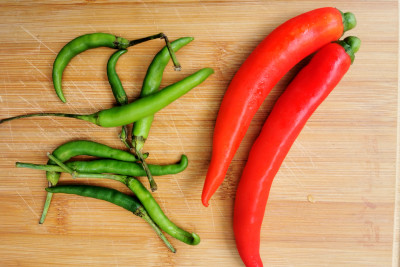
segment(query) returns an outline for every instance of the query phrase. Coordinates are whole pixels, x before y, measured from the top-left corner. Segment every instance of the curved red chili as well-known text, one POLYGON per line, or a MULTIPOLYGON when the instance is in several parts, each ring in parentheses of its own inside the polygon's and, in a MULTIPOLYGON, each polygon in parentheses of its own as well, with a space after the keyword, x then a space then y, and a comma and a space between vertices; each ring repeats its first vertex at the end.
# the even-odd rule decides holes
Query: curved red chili
POLYGON ((259 250, 260 242, 260 230, 271 185, 274 177, 293 143, 308 119, 320 104, 340 81, 351 65, 352 59, 360 44, 359 38, 349 37, 341 42, 328 44, 318 51, 308 64, 302 69, 279 98, 274 106, 263 127, 260 134, 252 146, 247 163, 244 169, 237 189, 234 210, 234 220, 233 225, 237 249, 246 266, 262 266, 259 250))
POLYGON ((268 94, 277 82, 294 66, 304 58, 330 42, 338 40, 344 32, 354 27, 356 23, 354 15, 350 13, 341 13, 338 9, 328 7, 314 10, 295 17, 282 24, 268 35, 249 56, 240 68, 232 80, 223 98, 214 129, 212 155, 202 194, 202 202, 204 206, 208 206, 208 201, 223 181, 230 163, 246 132, 254 115, 268 94))

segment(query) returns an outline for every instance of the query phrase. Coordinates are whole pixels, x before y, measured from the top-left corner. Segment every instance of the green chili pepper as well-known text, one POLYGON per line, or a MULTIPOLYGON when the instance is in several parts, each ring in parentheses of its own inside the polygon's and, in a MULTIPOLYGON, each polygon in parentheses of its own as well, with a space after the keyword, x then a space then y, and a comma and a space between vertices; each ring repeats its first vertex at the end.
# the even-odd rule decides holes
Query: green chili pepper
POLYGON ((180 228, 170 221, 166 215, 163 212, 158 204, 147 189, 136 179, 132 178, 127 180, 127 186, 132 190, 148 212, 150 216, 159 227, 164 231, 175 238, 187 244, 192 245, 196 245, 200 243, 200 237, 194 233, 190 233, 180 228))
MULTIPOLYGON (((167 44, 169 44, 168 39, 163 33, 161 33, 147 37, 135 40, 129 41, 127 39, 110 34, 106 33, 93 33, 83 35, 76 38, 71 41, 64 46, 59 53, 56 58, 53 65, 53 72, 52 74, 54 87, 57 94, 60 99, 64 102, 66 102, 62 89, 62 78, 63 72, 65 68, 68 64, 72 58, 80 53, 92 48, 103 47, 108 47, 116 49, 126 49, 131 46, 150 40, 160 38, 164 38, 167 44)), ((174 65, 175 63, 179 68, 179 63, 177 62, 175 57, 174 65)))
POLYGON ((118 191, 114 189, 103 187, 98 186, 80 185, 62 185, 58 186, 46 188, 46 191, 52 193, 60 193, 73 194, 81 196, 89 197, 97 199, 104 200, 119 206, 129 211, 145 220, 153 229, 171 251, 175 253, 176 251, 175 249, 166 238, 159 228, 154 222, 148 214, 144 208, 139 202, 136 197, 132 197, 118 191))
MULTIPOLYGON (((166 46, 158 52, 149 66, 145 77, 143 83, 140 97, 144 97, 152 94, 158 91, 162 80, 164 70, 168 63, 171 57, 166 46)), ((141 151, 145 141, 147 139, 154 117, 154 113, 148 116, 136 121, 132 129, 132 140, 134 143, 134 147, 136 151, 141 151)), ((181 48, 191 42, 195 38, 191 37, 184 37, 171 42, 171 46, 174 52, 177 52, 181 48)))
POLYGON ((22 118, 44 116, 50 116, 67 117, 84 120, 103 127, 115 127, 129 124, 146 117, 157 112, 185 94, 208 78, 214 71, 210 68, 204 68, 185 78, 184 79, 166 87, 164 89, 153 94, 139 99, 129 104, 123 106, 119 106, 97 112, 92 114, 86 115, 55 113, 42 113, 22 115, 0 120, 0 124, 12 120, 22 118))
POLYGON ((109 59, 107 65, 107 74, 110 85, 112 89, 113 94, 116 100, 119 105, 123 105, 128 104, 128 99, 125 91, 119 78, 115 68, 117 62, 121 55, 125 54, 128 51, 124 49, 123 50, 119 50, 114 53, 109 59))
MULTIPOLYGON (((65 165, 74 171, 85 173, 110 173, 122 175, 134 176, 138 177, 147 175, 143 168, 141 164, 132 162, 128 162, 116 160, 108 159, 100 159, 102 160, 84 161, 74 161, 65 163, 65 165)), ((186 169, 188 165, 188 158, 182 154, 180 162, 176 164, 164 165, 156 165, 148 164, 149 168, 153 175, 158 176, 166 175, 175 174, 179 173, 186 169)), ((43 170, 50 172, 56 172, 58 173, 66 171, 64 169, 56 165, 46 165, 17 162, 15 167, 19 167, 43 170)))
MULTIPOLYGON (((75 156, 81 155, 94 156, 102 158, 109 158, 117 160, 132 162, 136 162, 138 159, 132 154, 128 152, 121 150, 112 148, 108 146, 98 143, 90 141, 81 140, 77 140, 68 142, 60 146, 53 151, 53 155, 55 155, 60 161, 64 162, 75 156)), ((50 171, 46 171, 46 177, 50 186, 54 186, 57 184, 61 174, 58 172, 50 171)), ((46 217, 52 198, 52 194, 48 192, 46 199, 43 211, 39 223, 42 224, 46 217)), ((48 164, 57 164, 49 159, 48 164)))
MULTIPOLYGON (((108 61, 107 66, 107 72, 108 80, 110 84, 113 94, 116 100, 119 105, 124 105, 128 104, 128 98, 120 80, 116 71, 116 66, 117 62, 121 55, 125 54, 128 51, 124 49, 123 50, 119 50, 112 54, 108 61)), ((122 129, 120 136, 121 141, 125 144, 126 147, 130 149, 130 146, 126 139, 127 135, 127 126, 123 124, 122 129)))
POLYGON ((200 238, 197 234, 188 232, 180 228, 173 223, 168 218, 164 213, 149 191, 138 180, 133 177, 119 175, 97 174, 93 174, 81 173, 74 171, 52 155, 48 153, 48 157, 54 161, 67 172, 75 177, 88 178, 102 178, 115 180, 125 184, 136 196, 142 204, 153 220, 161 229, 173 237, 187 244, 192 245, 196 245, 200 243, 200 238))

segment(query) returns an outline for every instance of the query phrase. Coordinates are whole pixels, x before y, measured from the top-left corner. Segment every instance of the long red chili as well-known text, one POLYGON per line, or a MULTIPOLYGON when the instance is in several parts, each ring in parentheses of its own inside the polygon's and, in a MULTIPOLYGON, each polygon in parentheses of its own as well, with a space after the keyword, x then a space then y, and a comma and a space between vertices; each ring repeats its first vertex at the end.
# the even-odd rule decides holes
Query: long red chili
POLYGON ((246 266, 262 266, 259 250, 260 244, 260 232, 270 188, 274 177, 293 143, 308 119, 320 104, 340 81, 351 65, 352 59, 360 44, 360 40, 356 37, 348 37, 342 42, 328 44, 318 51, 311 60, 297 75, 277 101, 263 126, 260 134, 252 146, 247 163, 244 169, 237 189, 234 210, 234 220, 233 225, 237 249, 246 266))
POLYGON ((207 207, 209 200, 223 181, 230 163, 246 132, 254 115, 268 94, 277 82, 294 66, 300 61, 326 44, 339 39, 345 31, 353 28, 356 24, 355 18, 352 13, 342 13, 338 9, 328 7, 314 10, 295 17, 282 24, 268 35, 249 56, 240 68, 232 80, 224 96, 218 115, 214 131, 212 155, 202 194, 202 204, 207 207))

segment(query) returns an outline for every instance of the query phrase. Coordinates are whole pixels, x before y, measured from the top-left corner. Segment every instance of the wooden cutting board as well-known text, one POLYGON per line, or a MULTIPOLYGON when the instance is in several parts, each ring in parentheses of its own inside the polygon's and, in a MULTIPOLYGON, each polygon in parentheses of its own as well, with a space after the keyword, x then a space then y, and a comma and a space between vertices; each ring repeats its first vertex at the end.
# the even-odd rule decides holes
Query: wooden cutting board
MULTIPOLYGON (((299 68, 293 70, 276 86, 258 112, 230 167, 227 177, 207 208, 201 205, 200 196, 211 152, 212 134, 219 105, 229 82, 240 65, 260 41, 277 26, 293 16, 324 6, 333 6, 356 15, 359 25, 349 33, 362 39, 362 46, 351 69, 337 87, 311 118, 293 146, 275 179, 263 223, 261 238, 261 253, 265 266, 397 266, 399 251, 399 183, 397 175, 398 67, 398 1, 173 1, 88 1, 2 1, 0 8, 0 118, 35 112, 91 113, 115 105, 107 79, 105 65, 113 50, 105 48, 90 50, 73 59, 65 71, 63 83, 67 104, 63 104, 57 97, 51 83, 52 64, 58 51, 69 41, 80 35, 95 32, 106 32, 133 39, 163 32, 172 40, 185 36, 193 36, 196 40, 177 53, 184 70, 175 73, 170 64, 165 71, 162 87, 177 81, 203 67, 212 67, 216 72, 207 81, 157 114, 144 150, 150 152, 148 163, 159 164, 175 163, 183 153, 189 157, 189 167, 181 174, 156 177, 159 189, 154 196, 168 217, 182 228, 198 233, 203 239, 198 246, 193 247, 169 238, 177 250, 177 254, 170 253, 145 222, 126 211, 107 202, 68 195, 55 195, 45 225, 38 224, 45 197, 46 178, 43 171, 14 168, 17 161, 41 164, 47 161, 46 154, 65 142, 80 139, 96 141, 117 148, 124 149, 117 136, 119 129, 97 127, 85 122, 64 118, 38 118, 15 121, 0 125, 0 266, 7 266, 173 266, 243 266, 235 246, 232 230, 233 204, 236 186, 251 146, 275 101, 299 68)), ((146 70, 156 52, 164 45, 160 39, 132 48, 120 58, 117 69, 131 102, 138 97, 146 70)), ((130 193, 123 185, 110 181, 81 179, 73 180, 67 175, 62 175, 62 183, 81 183, 108 186, 130 193)))

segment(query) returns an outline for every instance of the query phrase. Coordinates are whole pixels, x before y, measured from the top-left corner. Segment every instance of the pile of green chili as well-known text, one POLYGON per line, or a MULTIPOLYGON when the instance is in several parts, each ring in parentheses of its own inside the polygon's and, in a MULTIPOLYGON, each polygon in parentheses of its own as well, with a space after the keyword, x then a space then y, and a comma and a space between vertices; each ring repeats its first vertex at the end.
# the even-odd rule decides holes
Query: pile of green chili
POLYGON ((85 140, 76 140, 65 143, 57 147, 52 153, 48 153, 49 161, 45 164, 37 164, 17 162, 15 166, 20 167, 44 170, 48 181, 47 195, 42 215, 39 224, 44 223, 54 193, 61 193, 72 194, 104 200, 119 206, 144 219, 154 230, 172 252, 177 251, 166 238, 162 231, 187 244, 196 245, 200 242, 200 238, 197 234, 185 231, 169 220, 153 197, 149 190, 135 177, 147 176, 152 191, 157 190, 157 185, 153 177, 180 173, 188 167, 188 158, 183 154, 179 163, 167 165, 157 165, 147 164, 145 160, 149 154, 143 152, 143 146, 149 134, 155 113, 168 105, 207 79, 214 71, 209 68, 205 68, 159 91, 164 71, 171 58, 176 71, 181 67, 174 53, 192 41, 193 37, 186 37, 170 42, 165 34, 161 33, 132 41, 106 33, 93 33, 80 36, 67 43, 58 54, 53 65, 53 80, 54 88, 61 101, 66 102, 62 88, 62 80, 63 72, 70 60, 80 53, 92 48, 101 47, 110 47, 118 50, 109 59, 107 65, 107 76, 114 96, 118 106, 87 115, 77 114, 49 113, 28 114, 0 120, 0 124, 7 121, 21 118, 43 116, 52 116, 69 117, 84 120, 103 127, 121 127, 119 138, 126 147, 127 151, 113 148, 96 142, 85 140), (126 93, 116 71, 116 65, 119 58, 128 51, 128 47, 158 38, 165 39, 166 46, 157 53, 147 70, 142 86, 140 98, 130 103, 126 93), (128 195, 111 188, 79 184, 69 185, 58 185, 59 180, 62 172, 68 173, 74 178, 99 178, 116 180, 126 185, 135 195, 128 195), (74 157, 83 155, 96 157, 89 161, 69 161, 74 157))

